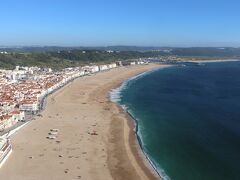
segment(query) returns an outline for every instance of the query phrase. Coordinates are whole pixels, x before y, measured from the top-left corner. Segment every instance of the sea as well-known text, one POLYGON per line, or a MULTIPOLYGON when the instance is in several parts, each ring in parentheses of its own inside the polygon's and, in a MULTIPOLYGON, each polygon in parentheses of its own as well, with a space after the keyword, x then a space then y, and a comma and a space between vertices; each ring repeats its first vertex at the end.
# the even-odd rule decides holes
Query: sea
POLYGON ((125 111, 131 115, 136 125, 135 131, 140 145, 144 153, 151 164, 163 179, 182 180, 240 180, 240 61, 234 62, 189 63, 178 64, 171 67, 156 70, 141 74, 126 81, 118 88, 111 92, 111 99, 123 107, 125 111))

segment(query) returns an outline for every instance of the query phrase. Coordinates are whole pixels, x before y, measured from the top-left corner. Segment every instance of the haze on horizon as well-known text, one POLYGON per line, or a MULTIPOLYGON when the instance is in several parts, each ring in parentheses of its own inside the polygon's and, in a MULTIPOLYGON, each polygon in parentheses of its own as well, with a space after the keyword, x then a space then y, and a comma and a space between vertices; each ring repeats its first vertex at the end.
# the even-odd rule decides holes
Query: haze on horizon
POLYGON ((34 45, 39 46, 100 46, 123 45, 150 46, 182 46, 186 47, 195 46, 240 46, 240 24, 238 23, 240 15, 240 2, 236 0, 224 0, 220 1, 212 0, 201 0, 196 1, 188 0, 130 0, 132 1, 124 0, 119 1, 107 0, 43 0, 39 1, 31 0, 24 0, 22 1, 14 0, 2 1, 0 15, 1 19, 0 38, 0 46, 30 46, 34 45))

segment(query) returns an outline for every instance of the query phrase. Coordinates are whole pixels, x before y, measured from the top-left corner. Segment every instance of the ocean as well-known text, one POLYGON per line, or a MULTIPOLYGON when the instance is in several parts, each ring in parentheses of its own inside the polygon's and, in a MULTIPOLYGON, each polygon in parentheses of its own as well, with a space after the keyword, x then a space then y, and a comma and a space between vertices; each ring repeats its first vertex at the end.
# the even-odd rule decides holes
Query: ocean
POLYGON ((134 119, 137 125, 136 130, 138 139, 143 150, 153 165, 164 179, 183 180, 240 180, 240 62, 218 62, 216 63, 206 63, 199 65, 192 63, 187 63, 184 65, 178 65, 149 72, 130 79, 122 84, 122 86, 111 93, 112 100, 120 104, 134 119))

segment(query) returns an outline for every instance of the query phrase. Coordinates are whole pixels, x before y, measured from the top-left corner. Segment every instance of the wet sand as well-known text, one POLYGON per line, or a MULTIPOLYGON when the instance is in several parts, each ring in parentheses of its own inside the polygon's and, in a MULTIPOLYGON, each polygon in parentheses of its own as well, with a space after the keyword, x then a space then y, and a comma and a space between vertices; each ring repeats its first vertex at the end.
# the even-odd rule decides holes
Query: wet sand
POLYGON ((67 180, 82 179, 91 180, 126 179, 130 180, 147 179, 159 179, 151 169, 147 161, 143 158, 143 154, 140 150, 133 130, 134 126, 128 115, 121 110, 116 104, 109 101, 109 91, 118 86, 125 80, 140 73, 156 68, 160 68, 160 65, 146 65, 142 66, 123 67, 104 72, 99 73, 95 75, 79 78, 62 89, 51 95, 47 99, 46 109, 41 113, 43 117, 37 117, 33 121, 18 132, 11 138, 13 148, 13 152, 5 164, 0 170, 0 178, 7 180, 67 180), (51 128, 55 128, 59 129, 58 137, 54 140, 50 140, 46 138, 51 128))

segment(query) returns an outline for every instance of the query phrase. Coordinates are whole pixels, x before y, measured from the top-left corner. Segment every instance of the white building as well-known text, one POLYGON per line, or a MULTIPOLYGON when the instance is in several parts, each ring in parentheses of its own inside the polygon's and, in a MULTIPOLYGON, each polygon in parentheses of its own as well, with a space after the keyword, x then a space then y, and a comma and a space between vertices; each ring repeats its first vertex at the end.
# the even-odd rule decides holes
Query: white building
POLYGON ((5 116, 1 116, 0 119, 0 131, 4 130, 5 129, 9 128, 14 125, 18 122, 18 119, 15 119, 13 115, 3 115, 5 116))
POLYGON ((20 121, 25 120, 25 112, 23 111, 16 111, 18 110, 12 112, 10 113, 13 117, 15 122, 16 121, 20 121))
POLYGON ((110 64, 108 65, 109 69, 116 68, 117 66, 117 64, 115 63, 110 64))
POLYGON ((109 69, 108 66, 109 65, 100 65, 99 67, 100 71, 104 71, 109 69))
POLYGON ((22 111, 27 111, 34 112, 38 111, 38 103, 35 101, 36 102, 32 101, 24 101, 20 103, 20 105, 19 109, 22 111))
POLYGON ((95 66, 97 65, 89 67, 91 68, 91 73, 95 73, 100 71, 100 70, 99 66, 95 66))

